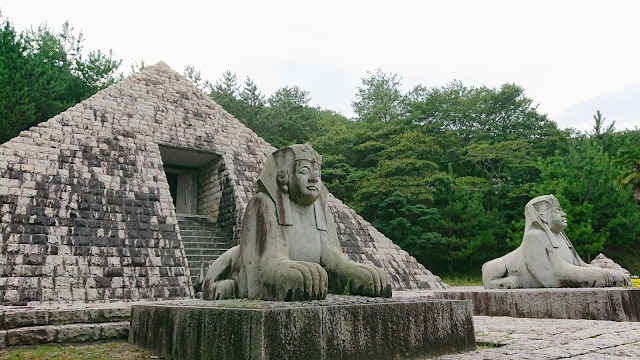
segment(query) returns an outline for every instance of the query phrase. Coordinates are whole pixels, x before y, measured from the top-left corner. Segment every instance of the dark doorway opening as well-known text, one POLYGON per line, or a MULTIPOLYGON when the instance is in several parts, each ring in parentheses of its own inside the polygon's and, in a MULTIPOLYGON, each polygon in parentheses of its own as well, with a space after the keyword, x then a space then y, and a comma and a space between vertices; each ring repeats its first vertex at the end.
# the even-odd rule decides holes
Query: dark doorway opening
POLYGON ((220 156, 211 152, 193 149, 180 148, 159 144, 160 155, 161 155, 172 201, 175 208, 176 214, 194 215, 199 214, 198 208, 199 178, 200 170, 209 164, 217 160, 220 156))

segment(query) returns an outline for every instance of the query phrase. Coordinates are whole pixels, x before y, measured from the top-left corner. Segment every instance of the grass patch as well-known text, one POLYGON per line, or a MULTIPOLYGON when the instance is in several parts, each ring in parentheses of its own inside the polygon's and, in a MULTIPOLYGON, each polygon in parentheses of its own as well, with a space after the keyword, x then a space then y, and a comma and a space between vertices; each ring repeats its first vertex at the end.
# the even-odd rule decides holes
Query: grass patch
POLYGON ((454 274, 448 274, 440 276, 443 282, 447 283, 451 286, 483 286, 482 279, 482 273, 468 273, 458 274, 452 273, 454 274))
POLYGON ((0 351, 0 359, 23 360, 39 360, 43 359, 54 360, 139 360, 159 359, 152 354, 124 341, 109 341, 111 342, 84 344, 51 344, 36 346, 28 346, 11 348, 0 351))

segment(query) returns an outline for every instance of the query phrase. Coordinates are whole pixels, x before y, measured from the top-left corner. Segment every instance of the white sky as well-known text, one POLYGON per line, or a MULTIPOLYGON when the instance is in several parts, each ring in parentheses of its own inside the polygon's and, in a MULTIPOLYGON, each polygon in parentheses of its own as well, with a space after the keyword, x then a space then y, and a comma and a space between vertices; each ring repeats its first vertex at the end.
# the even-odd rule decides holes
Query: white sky
POLYGON ((405 91, 420 83, 428 87, 444 85, 456 79, 467 85, 497 87, 504 83, 514 83, 524 88, 527 96, 539 105, 539 109, 562 127, 590 130, 594 124, 593 116, 599 109, 608 121, 615 120, 617 129, 640 127, 640 1, 572 1, 566 0, 508 1, 356 1, 346 0, 303 1, 187 1, 63 1, 0 0, 0 10, 18 31, 44 23, 58 31, 65 20, 85 36, 85 50, 113 50, 116 57, 124 60, 120 71, 130 74, 130 64, 142 60, 148 65, 163 60, 180 74, 189 63, 202 73, 203 78, 214 82, 226 69, 236 73, 240 83, 249 75, 266 96, 284 85, 297 85, 311 93, 312 104, 353 116, 351 104, 366 72, 380 68, 386 73, 395 72, 404 78, 405 91))

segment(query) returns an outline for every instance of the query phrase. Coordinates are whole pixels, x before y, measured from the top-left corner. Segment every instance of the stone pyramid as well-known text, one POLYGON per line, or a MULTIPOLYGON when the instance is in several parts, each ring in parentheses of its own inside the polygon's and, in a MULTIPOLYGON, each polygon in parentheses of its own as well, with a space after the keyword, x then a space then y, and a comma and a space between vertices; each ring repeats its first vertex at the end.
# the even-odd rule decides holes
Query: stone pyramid
MULTIPOLYGON (((275 149, 228 113, 179 74, 160 62, 107 88, 64 112, 0 145, 0 304, 45 303, 49 302, 172 299, 194 296, 176 213, 203 215, 215 220, 232 246, 237 239, 245 206, 257 190, 256 180, 267 157, 275 149)), ((352 259, 383 267, 391 276, 395 290, 444 288, 445 284, 339 200, 331 197, 330 202, 344 250, 352 259)))

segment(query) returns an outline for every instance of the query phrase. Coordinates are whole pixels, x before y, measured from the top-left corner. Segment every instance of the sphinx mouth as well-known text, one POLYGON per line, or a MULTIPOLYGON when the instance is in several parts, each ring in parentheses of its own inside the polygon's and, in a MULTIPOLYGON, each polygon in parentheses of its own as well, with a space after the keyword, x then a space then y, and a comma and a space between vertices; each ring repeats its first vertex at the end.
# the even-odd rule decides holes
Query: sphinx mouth
POLYGON ((317 187, 312 185, 313 186, 307 186, 307 189, 312 191, 316 191, 318 190, 317 187))

